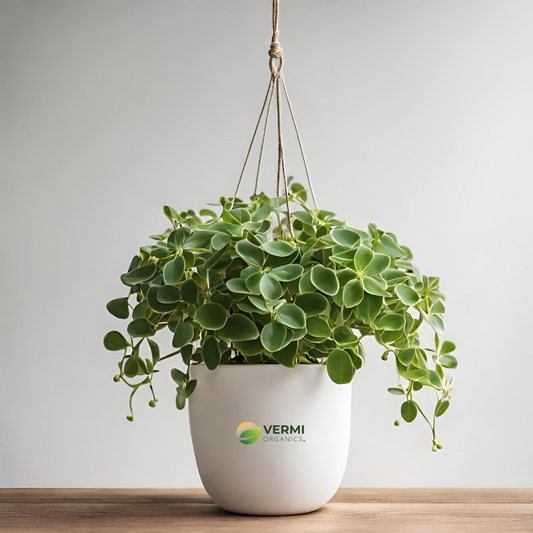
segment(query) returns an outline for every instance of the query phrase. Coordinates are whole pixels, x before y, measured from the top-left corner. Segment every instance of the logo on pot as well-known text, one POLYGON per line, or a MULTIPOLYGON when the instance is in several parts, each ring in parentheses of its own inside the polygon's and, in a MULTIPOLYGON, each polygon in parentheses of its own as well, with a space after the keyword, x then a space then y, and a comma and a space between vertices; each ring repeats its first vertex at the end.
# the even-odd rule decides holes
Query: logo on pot
POLYGON ((260 428, 251 422, 244 422, 239 425, 237 429, 236 434, 242 444, 251 444, 257 441, 259 437, 260 432, 260 428))

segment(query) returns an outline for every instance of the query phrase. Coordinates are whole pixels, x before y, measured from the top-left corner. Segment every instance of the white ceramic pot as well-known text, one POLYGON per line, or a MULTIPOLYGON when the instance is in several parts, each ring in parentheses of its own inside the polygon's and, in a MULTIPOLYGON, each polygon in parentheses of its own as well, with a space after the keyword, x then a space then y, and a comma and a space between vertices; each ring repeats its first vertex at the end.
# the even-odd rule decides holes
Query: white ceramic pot
POLYGON ((339 487, 345 471, 349 448, 351 403, 351 385, 337 385, 330 380, 325 367, 320 365, 300 365, 295 370, 276 365, 226 365, 211 371, 201 365, 191 367, 192 378, 198 380, 197 388, 189 400, 190 425, 196 461, 204 487, 216 504, 231 512, 254 515, 286 515, 304 513, 318 509, 332 497, 339 487))

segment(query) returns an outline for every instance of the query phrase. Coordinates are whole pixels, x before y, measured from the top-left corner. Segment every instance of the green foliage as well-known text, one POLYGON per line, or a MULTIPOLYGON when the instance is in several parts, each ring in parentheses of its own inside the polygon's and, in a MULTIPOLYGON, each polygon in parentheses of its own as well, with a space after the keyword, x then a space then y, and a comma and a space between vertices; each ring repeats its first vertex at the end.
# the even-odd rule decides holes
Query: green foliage
POLYGON ((120 279, 129 293, 107 303, 108 312, 127 322, 128 341, 118 330, 105 335, 104 344, 108 350, 123 352, 115 381, 123 381, 131 388, 130 407, 133 396, 142 385, 147 385, 152 393, 151 407, 157 406, 152 381, 164 360, 181 354, 186 371, 172 369, 171 376, 176 383, 176 407, 183 409, 196 386, 196 380, 190 380, 190 365, 205 364, 211 371, 222 365, 247 364, 278 364, 291 368, 301 364, 325 365, 332 381, 339 384, 349 384, 366 359, 362 342, 371 337, 385 349, 381 359, 394 361, 398 383, 388 389, 391 394, 402 396, 401 417, 411 423, 419 414, 428 422, 433 434, 433 448, 442 447, 435 437, 435 420, 448 409, 453 378, 449 371, 457 366, 453 341, 440 342, 440 335, 445 331, 443 294, 439 291, 439 278, 423 276, 413 263, 410 249, 399 244, 396 235, 382 231, 370 223, 366 231, 349 228, 332 213, 307 207, 304 187, 293 183, 291 187, 293 238, 289 232, 285 201, 255 194, 248 203, 239 199, 221 198, 217 208, 196 213, 191 210, 179 212, 166 205, 163 211, 173 227, 153 237, 154 244, 141 247, 120 279), (432 416, 426 417, 413 395, 424 388, 433 389, 438 397, 432 416), (169 328, 174 351, 161 357, 159 345, 152 339, 159 331, 169 328), (435 331, 435 348, 420 347, 419 328, 425 323, 435 331))
POLYGON ((355 370, 351 357, 345 350, 335 348, 329 355, 327 359, 327 372, 332 381, 338 384, 342 384, 351 383, 355 370))

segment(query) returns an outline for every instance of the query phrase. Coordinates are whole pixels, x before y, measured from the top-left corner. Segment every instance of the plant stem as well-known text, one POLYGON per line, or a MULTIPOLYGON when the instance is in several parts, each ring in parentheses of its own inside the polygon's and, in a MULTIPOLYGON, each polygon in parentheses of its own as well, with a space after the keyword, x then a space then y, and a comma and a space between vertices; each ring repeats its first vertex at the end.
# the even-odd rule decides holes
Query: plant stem
POLYGON ((421 414, 428 424, 432 431, 433 437, 434 440, 435 438, 435 432, 434 425, 431 424, 429 420, 424 413, 418 404, 418 403, 413 400, 411 400, 416 406, 420 413, 421 414))
POLYGON ((153 388, 152 381, 149 382, 149 383, 153 398, 154 401, 158 401, 157 400, 155 396, 155 393, 153 388))
POLYGON ((127 385, 132 388, 134 388, 137 386, 132 384, 131 384, 127 381, 125 380, 123 376, 120 376, 120 379, 127 385))
POLYGON ((174 356, 180 353, 180 350, 178 350, 176 351, 171 353, 161 358, 160 358, 158 362, 160 362, 166 359, 174 356))

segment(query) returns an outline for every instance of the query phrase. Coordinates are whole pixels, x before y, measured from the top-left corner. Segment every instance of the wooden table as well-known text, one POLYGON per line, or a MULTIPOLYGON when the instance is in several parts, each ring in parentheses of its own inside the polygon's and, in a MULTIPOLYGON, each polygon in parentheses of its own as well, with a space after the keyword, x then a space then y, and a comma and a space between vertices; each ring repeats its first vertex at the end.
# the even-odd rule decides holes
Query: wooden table
POLYGON ((33 532, 167 532, 251 532, 262 530, 266 533, 381 532, 496 532, 533 532, 533 489, 341 489, 327 505, 313 513, 287 517, 249 517, 228 513, 216 506, 202 489, 0 489, 0 531, 33 532))

